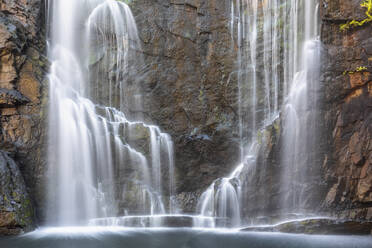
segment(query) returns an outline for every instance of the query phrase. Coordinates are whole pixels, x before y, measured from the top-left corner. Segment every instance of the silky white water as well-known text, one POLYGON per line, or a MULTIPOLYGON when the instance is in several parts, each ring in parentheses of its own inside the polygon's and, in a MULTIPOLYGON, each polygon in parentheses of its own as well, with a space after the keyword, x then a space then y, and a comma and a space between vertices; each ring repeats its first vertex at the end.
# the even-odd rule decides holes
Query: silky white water
POLYGON ((174 201, 174 166, 173 143, 170 136, 164 133, 156 126, 144 123, 142 119, 142 100, 140 76, 133 77, 142 70, 139 40, 134 19, 128 6, 122 2, 111 0, 49 0, 48 5, 49 30, 48 53, 51 64, 49 79, 50 86, 49 127, 47 224, 54 225, 87 225, 91 219, 131 215, 155 215, 178 211, 174 201), (138 141, 146 142, 150 155, 139 149, 138 141), (162 177, 167 173, 171 179, 165 184, 162 177))
POLYGON ((288 91, 283 108, 283 138, 282 143, 283 151, 281 154, 281 164, 285 165, 282 174, 282 182, 281 186, 283 191, 281 206, 283 212, 309 213, 306 209, 307 199, 313 189, 310 182, 312 177, 317 173, 316 166, 312 166, 315 161, 313 153, 318 142, 318 127, 317 109, 319 105, 318 93, 320 88, 319 79, 320 66, 321 44, 319 40, 318 15, 319 4, 315 1, 296 2, 301 7, 296 13, 296 17, 291 19, 291 25, 296 25, 301 24, 302 30, 293 30, 293 36, 298 37, 294 46, 297 50, 291 51, 297 56, 292 59, 294 73, 292 81, 288 85, 288 91))
POLYGON ((237 227, 241 225, 241 218, 242 220, 241 211, 242 187, 243 183, 241 177, 243 173, 249 173, 249 170, 254 167, 258 145, 255 143, 251 145, 250 150, 246 156, 245 161, 240 164, 228 177, 216 179, 201 196, 197 206, 197 212, 201 214, 199 219, 195 219, 194 224, 195 227, 210 227, 209 219, 205 219, 205 217, 213 218, 214 222, 213 227, 237 227), (219 223, 215 223, 219 219, 226 220, 219 223))

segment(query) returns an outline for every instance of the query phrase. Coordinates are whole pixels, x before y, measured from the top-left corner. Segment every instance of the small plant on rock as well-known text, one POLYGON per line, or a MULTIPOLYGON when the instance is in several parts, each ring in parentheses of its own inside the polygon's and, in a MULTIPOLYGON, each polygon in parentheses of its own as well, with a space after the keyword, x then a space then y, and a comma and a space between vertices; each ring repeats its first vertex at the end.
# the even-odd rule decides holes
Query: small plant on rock
POLYGON ((341 31, 344 31, 350 28, 351 26, 356 27, 358 26, 362 26, 367 23, 372 21, 372 0, 365 0, 359 5, 362 7, 367 8, 367 10, 365 13, 367 16, 368 17, 361 21, 353 20, 351 21, 341 25, 340 28, 341 31))
POLYGON ((344 70, 343 75, 349 74, 353 74, 357 72, 363 72, 368 70, 368 68, 364 66, 360 66, 358 67, 353 71, 345 71, 344 70))

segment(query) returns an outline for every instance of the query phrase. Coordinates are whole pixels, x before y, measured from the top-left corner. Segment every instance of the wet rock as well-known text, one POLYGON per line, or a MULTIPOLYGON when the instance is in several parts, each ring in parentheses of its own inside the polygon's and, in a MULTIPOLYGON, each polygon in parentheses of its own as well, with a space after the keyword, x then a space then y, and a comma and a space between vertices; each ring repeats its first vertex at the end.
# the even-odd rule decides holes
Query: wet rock
MULTIPOLYGON (((41 211, 45 196, 42 188, 45 166, 44 148, 45 124, 46 110, 45 112, 47 90, 45 76, 48 69, 48 63, 44 53, 45 49, 44 20, 44 1, 38 0, 24 0, 18 1, 0 0, 0 7, 0 123, 0 149, 9 153, 16 162, 22 175, 24 182, 22 187, 26 187, 30 205, 35 205, 36 215, 41 216, 41 211)), ((16 226, 23 230, 25 225, 19 222, 19 214, 11 215, 2 212, 4 217, 8 222, 14 215, 16 226)), ((17 185, 9 184, 9 190, 17 191, 17 185)), ((25 210, 24 214, 30 214, 29 220, 33 220, 34 213, 25 210)), ((0 202, 0 209, 5 206, 5 202, 0 202)), ((8 229, 9 233, 15 230, 8 229)), ((5 190, 0 186, 0 191, 5 190)), ((2 232, 6 231, 4 226, 2 232)))
POLYGON ((3 88, 4 89, 0 89, 0 108, 13 107, 29 102, 29 100, 19 92, 18 91, 5 89, 3 88))
POLYGON ((250 167, 250 173, 247 173, 244 179, 244 187, 242 211, 247 221, 252 222, 269 224, 278 218, 273 216, 280 212, 280 192, 281 170, 283 169, 280 165, 280 140, 282 131, 281 128, 281 119, 279 117, 269 125, 258 132, 259 151, 256 160, 250 167))
MULTIPOLYGON (((175 142, 176 162, 177 199, 185 212, 194 212, 199 195, 217 178, 230 174, 239 161, 239 143, 237 107, 237 81, 234 75, 237 48, 232 44, 229 26, 229 12, 230 0, 164 0, 160 1, 146 0, 136 0, 131 3, 138 25, 147 67, 142 79, 145 93, 145 104, 144 115, 146 119, 160 126, 162 130, 170 134, 175 142)), ((326 142, 318 145, 324 154, 315 154, 316 165, 323 170, 321 180, 306 186, 307 197, 304 205, 317 209, 320 202, 324 212, 342 218, 371 220, 372 186, 372 89, 371 74, 372 49, 370 36, 372 28, 369 24, 340 33, 340 24, 349 20, 365 18, 365 10, 359 6, 361 0, 322 0, 322 37, 327 55, 323 62, 322 83, 324 87, 323 97, 325 103, 322 107, 324 126, 323 135, 326 142), (315 184, 323 190, 314 198, 311 193, 315 184), (367 67, 364 71, 356 71, 360 67, 367 67)), ((45 58, 42 0, 0 0, 0 7, 0 148, 11 153, 21 170, 40 217, 46 190, 41 186, 45 167, 43 144, 45 133, 44 126, 47 85, 44 79, 48 64, 45 58)), ((252 214, 258 216, 279 212, 279 186, 281 169, 279 163, 281 124, 279 118, 276 123, 265 128, 260 135, 262 145, 254 175, 260 176, 246 179, 248 191, 244 193, 243 211, 248 217, 252 214)), ((148 130, 137 124, 133 136, 123 135, 138 150, 148 153, 148 148, 142 146, 148 142, 148 130)), ((15 223, 16 217, 6 212, 2 218, 2 223, 15 223)), ((135 170, 129 168, 123 173, 136 179, 135 170)), ((122 183, 126 180, 118 173, 122 183)), ((92 62, 97 63, 101 55, 92 62)))
MULTIPOLYGON (((144 80, 145 104, 145 115, 149 121, 159 125, 161 129, 171 135, 175 144, 177 194, 185 197, 191 192, 198 194, 209 186, 216 178, 228 175, 238 163, 239 155, 237 100, 238 85, 234 74, 236 58, 236 48, 232 43, 229 27, 229 13, 231 2, 227 0, 213 0, 209 1, 195 0, 164 0, 160 1, 144 0, 136 0, 131 3, 131 8, 135 15, 146 63, 148 67, 144 80)), ((197 201, 187 202, 181 199, 182 207, 188 211, 194 210, 197 201)))
POLYGON ((343 33, 340 29, 340 24, 353 20, 361 20, 366 18, 365 8, 360 7, 361 1, 355 0, 341 1, 323 0, 322 9, 322 34, 321 39, 324 43, 327 55, 322 67, 323 71, 324 97, 325 103, 324 108, 324 132, 326 143, 324 154, 325 158, 323 166, 323 181, 326 185, 325 190, 326 196, 323 201, 323 210, 334 216, 360 220, 368 219, 367 215, 366 206, 372 202, 372 148, 371 144, 372 132, 372 119, 371 74, 372 70, 371 65, 369 42, 372 26, 368 24, 358 27, 352 27, 343 33))
POLYGON ((367 235, 371 234, 372 228, 372 222, 366 222, 346 221, 328 220, 326 219, 322 220, 314 220, 310 220, 294 222, 278 225, 277 230, 281 232, 292 233, 318 234, 341 235, 367 235))
POLYGON ((40 17, 39 12, 42 5, 42 1, 38 0, 22 0, 18 1, 8 0, 2 0, 0 3, 0 11, 8 14, 9 18, 13 21, 19 22, 26 28, 30 31, 31 35, 36 35, 36 34, 40 27, 39 25, 40 17))
POLYGON ((0 150, 0 235, 7 235, 30 230, 32 227, 33 219, 33 210, 31 205, 31 201, 27 192, 24 180, 20 171, 16 163, 4 152, 0 150))
MULTIPOLYGON (((173 227, 178 228, 185 227, 189 228, 194 226, 195 222, 200 218, 196 216, 180 215, 159 215, 157 216, 129 216, 110 218, 104 218, 91 220, 90 224, 96 225, 111 226, 138 227, 173 227)), ((210 218, 206 217, 211 224, 215 222, 219 226, 225 226, 228 224, 228 220, 223 218, 210 218)))
POLYGON ((294 233, 298 234, 301 233, 305 234, 324 235, 370 235, 372 230, 372 222, 368 222, 346 221, 331 219, 307 219, 309 220, 292 221, 272 226, 258 227, 250 227, 242 229, 242 231, 251 231, 274 232, 294 233))
POLYGON ((201 194, 201 191, 200 193, 196 192, 183 192, 177 195, 176 196, 176 201, 178 205, 178 206, 182 206, 182 209, 184 213, 194 214, 195 212, 195 207, 197 204, 201 194))
POLYGON ((112 223, 116 223, 116 225, 128 227, 159 227, 163 226, 170 227, 193 227, 193 218, 186 216, 158 216, 160 217, 152 216, 132 216, 130 217, 101 219, 95 220, 93 224, 104 225, 110 225, 112 223))

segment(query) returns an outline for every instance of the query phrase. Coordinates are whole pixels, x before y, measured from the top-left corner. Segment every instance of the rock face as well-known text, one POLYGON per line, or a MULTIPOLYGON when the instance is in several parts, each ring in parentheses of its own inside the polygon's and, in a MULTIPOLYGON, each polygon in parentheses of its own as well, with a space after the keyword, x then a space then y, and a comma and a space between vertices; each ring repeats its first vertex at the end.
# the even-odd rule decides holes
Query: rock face
POLYGON ((41 14, 42 0, 24 0, 20 1, 0 0, 0 7, 0 126, 1 174, 2 178, 0 191, 4 197, 0 203, 2 232, 7 233, 6 228, 10 227, 10 232, 15 228, 23 229, 29 227, 34 217, 34 212, 30 209, 31 204, 35 204, 36 210, 40 210, 40 205, 43 194, 40 185, 45 164, 43 158, 43 140, 44 112, 42 106, 45 102, 45 86, 44 81, 47 68, 46 60, 44 56, 45 40, 42 30, 44 21, 41 14), (27 191, 19 171, 21 171, 27 186, 27 191), (28 200, 28 193, 31 197, 32 201, 28 200), (17 163, 12 162, 12 157, 17 163))
POLYGON ((145 79, 145 115, 164 131, 171 134, 175 144, 178 198, 185 211, 189 212, 194 210, 198 195, 218 177, 228 175, 238 163, 239 146, 237 127, 238 116, 237 97, 237 83, 232 74, 235 69, 236 47, 233 47, 229 28, 229 0, 163 0, 159 1, 147 0, 134 0, 131 4, 136 20, 148 70, 145 79))
MULTIPOLYGON (((136 16, 147 64, 150 65, 148 72, 146 90, 148 95, 146 113, 155 123, 171 134, 176 143, 176 152, 178 175, 178 193, 185 210, 192 211, 199 193, 216 178, 228 175, 237 162, 238 154, 236 105, 237 99, 237 84, 231 74, 235 67, 236 49, 232 46, 228 28, 229 12, 229 1, 157 1, 135 0, 131 6, 136 16)), ((323 104, 320 112, 324 119, 320 120, 321 135, 323 139, 319 141, 319 151, 316 151, 313 166, 308 172, 318 171, 307 188, 309 193, 307 206, 332 215, 336 214, 353 219, 367 219, 372 217, 371 202, 371 172, 371 79, 370 24, 340 32, 340 25, 354 19, 365 19, 365 9, 360 7, 360 1, 354 0, 343 1, 323 0, 321 4, 322 36, 325 52, 322 69, 322 98, 323 104), (309 194, 317 190, 318 194, 309 194)), ((280 121, 263 132, 263 145, 255 175, 266 175, 248 179, 251 191, 246 192, 245 202, 259 202, 256 207, 245 207, 245 214, 263 214, 278 212, 280 173, 280 163, 281 125, 280 121)))
MULTIPOLYGON (((317 144, 317 149, 308 152, 313 160, 312 166, 308 168, 312 178, 307 188, 308 196, 304 205, 312 213, 321 214, 338 217, 342 219, 363 220, 372 220, 372 153, 371 146, 372 124, 372 110, 371 41, 371 35, 372 25, 368 23, 360 27, 351 27, 345 31, 341 31, 340 25, 352 20, 362 20, 366 18, 366 8, 362 8, 359 0, 338 1, 330 0, 321 0, 321 40, 324 46, 324 53, 322 59, 322 73, 321 78, 322 92, 320 92, 321 106, 319 110, 319 124, 320 138, 317 144)), ((247 178, 248 191, 245 195, 245 205, 243 211, 246 216, 268 216, 275 220, 280 212, 280 175, 284 165, 279 160, 282 149, 282 124, 279 119, 277 124, 266 128, 263 133, 263 143, 254 175, 259 176, 247 178), (252 205, 251 202, 259 203, 252 205)), ((304 160, 309 158, 302 155, 304 160)))
MULTIPOLYGON (((237 48, 233 47, 229 29, 229 1, 169 0, 156 1, 136 0, 131 3, 137 22, 146 62, 149 67, 145 81, 146 99, 145 114, 165 131, 171 134, 176 145, 177 187, 178 197, 185 211, 193 212, 199 194, 216 178, 228 175, 236 165, 238 160, 237 109, 237 83, 232 73, 236 68, 235 60, 237 48)), ((319 113, 322 117, 318 124, 322 138, 319 142, 318 149, 311 152, 313 163, 309 171, 313 177, 306 188, 309 196, 304 205, 313 211, 355 219, 372 219, 371 200, 372 195, 371 140, 371 51, 370 24, 340 32, 340 25, 354 19, 365 19, 365 9, 361 8, 358 0, 339 1, 333 0, 321 0, 322 34, 321 38, 325 51, 322 69, 322 106, 319 113)), ((263 143, 254 175, 262 175, 245 180, 248 191, 245 195, 243 212, 247 215, 266 215, 280 213, 280 174, 282 169, 280 163, 282 122, 279 120, 261 133, 263 143), (254 206, 248 202, 255 202, 254 206)))
POLYGON ((267 220, 270 224, 275 219, 274 216, 279 214, 281 210, 280 207, 280 194, 281 172, 283 169, 280 164, 280 146, 282 130, 281 126, 282 124, 279 117, 272 125, 268 126, 260 132, 259 139, 258 141, 261 145, 258 155, 256 165, 251 173, 248 173, 244 180, 244 187, 245 191, 243 197, 243 203, 242 210, 243 216, 251 221, 257 217, 258 217, 254 222, 261 224, 268 224, 267 220), (265 216, 265 219, 260 219, 260 216, 265 216), (250 204, 254 202, 256 204, 250 204))
MULTIPOLYGON (((175 142, 176 174, 178 200, 184 212, 193 212, 200 194, 216 179, 230 174, 239 161, 238 108, 237 103, 238 89, 237 80, 234 75, 238 48, 233 45, 229 28, 231 0, 133 0, 131 4, 137 23, 147 67, 143 80, 145 96, 144 117, 171 135, 175 142)), ((372 52, 371 23, 341 31, 339 25, 353 19, 360 20, 366 18, 365 9, 360 7, 360 0, 321 0, 322 39, 326 55, 322 65, 323 104, 321 112, 324 117, 321 121, 323 141, 319 143, 320 153, 316 154, 314 169, 322 171, 307 190, 320 192, 307 200, 311 206, 326 214, 357 220, 372 220, 372 52)), ((0 176, 8 179, 0 182, 0 232, 10 233, 30 228, 34 209, 39 222, 42 218, 45 189, 42 185, 45 167, 44 131, 45 105, 47 100, 45 77, 48 65, 44 55, 45 45, 43 10, 43 0, 0 0, 0 176)), ((247 178, 243 212, 247 215, 267 215, 279 212, 280 167, 281 119, 262 131, 262 146, 255 174, 263 177, 247 178)))
POLYGON ((24 230, 29 230, 32 228, 33 218, 33 211, 30 199, 27 192, 23 177, 16 163, 4 152, 0 152, 0 234, 16 234, 21 232, 24 230))
POLYGON ((372 220, 372 75, 372 40, 371 36, 372 25, 368 23, 360 27, 351 27, 345 31, 340 31, 340 24, 353 20, 362 20, 366 18, 365 12, 367 9, 360 6, 361 1, 356 0, 340 1, 322 0, 322 17, 323 21, 321 38, 327 50, 328 59, 324 62, 323 81, 325 88, 325 103, 324 108, 325 116, 325 132, 327 143, 326 157, 323 164, 324 180, 327 185, 327 191, 324 203, 324 210, 334 213, 338 216, 354 219, 365 219, 372 220))

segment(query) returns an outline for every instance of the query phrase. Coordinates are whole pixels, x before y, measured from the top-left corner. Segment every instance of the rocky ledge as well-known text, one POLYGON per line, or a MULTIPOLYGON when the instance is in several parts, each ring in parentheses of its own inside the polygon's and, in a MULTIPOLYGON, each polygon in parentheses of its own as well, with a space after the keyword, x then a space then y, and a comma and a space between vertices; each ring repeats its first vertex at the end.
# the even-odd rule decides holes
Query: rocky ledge
POLYGON ((325 218, 326 219, 311 219, 292 221, 287 222, 271 226, 254 226, 241 229, 241 231, 248 231, 271 232, 278 232, 300 234, 330 235, 372 235, 372 222, 362 222, 346 220, 329 219, 325 218))
POLYGON ((104 218, 94 219, 89 221, 89 225, 98 226, 111 226, 134 227, 157 227, 180 228, 191 228, 196 226, 200 223, 203 227, 228 226, 229 224, 229 219, 225 218, 204 217, 200 216, 186 215, 149 215, 147 216, 126 216, 120 217, 104 218))

